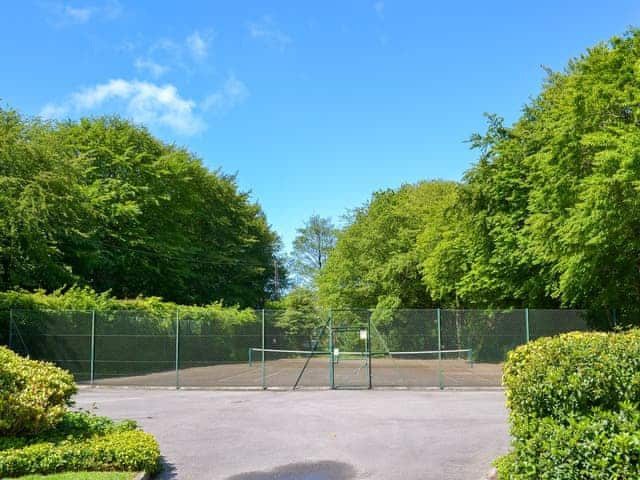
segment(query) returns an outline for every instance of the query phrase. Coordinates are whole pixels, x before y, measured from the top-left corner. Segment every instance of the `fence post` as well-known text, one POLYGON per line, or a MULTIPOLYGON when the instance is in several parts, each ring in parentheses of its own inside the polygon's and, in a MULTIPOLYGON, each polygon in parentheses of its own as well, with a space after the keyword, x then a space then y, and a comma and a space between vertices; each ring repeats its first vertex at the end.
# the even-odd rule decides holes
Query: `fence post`
POLYGON ((10 309, 9 314, 10 319, 9 320, 9 335, 8 344, 9 348, 13 350, 13 309, 10 309))
POLYGON ((530 339, 529 317, 529 308, 525 308, 525 343, 529 343, 530 339))
POLYGON ((95 322, 96 318, 95 314, 95 310, 92 310, 91 323, 91 333, 90 356, 91 354, 90 361, 90 385, 93 386, 94 384, 95 360, 95 322))
POLYGON ((438 344, 438 381, 440 389, 444 389, 442 366, 441 362, 442 358, 442 354, 441 352, 442 348, 441 327, 441 310, 439 307, 437 310, 437 322, 438 344))
POLYGON ((263 307, 262 311, 261 322, 261 348, 262 346, 261 353, 261 377, 262 389, 265 390, 267 389, 266 380, 266 375, 265 352, 265 310, 263 307))
POLYGON ((372 350, 371 333, 371 328, 372 324, 371 319, 372 313, 373 312, 369 311, 368 320, 368 324, 366 344, 366 348, 368 356, 368 375, 369 389, 372 389, 372 355, 371 348, 372 350))
POLYGON ((333 324, 332 311, 333 310, 329 309, 329 348, 330 352, 329 359, 330 364, 329 367, 329 374, 330 388, 335 390, 334 367, 334 355, 333 332, 333 324))
POLYGON ((176 309, 176 334, 175 355, 175 359, 176 381, 176 389, 180 389, 179 372, 179 336, 180 332, 179 323, 179 306, 176 309))

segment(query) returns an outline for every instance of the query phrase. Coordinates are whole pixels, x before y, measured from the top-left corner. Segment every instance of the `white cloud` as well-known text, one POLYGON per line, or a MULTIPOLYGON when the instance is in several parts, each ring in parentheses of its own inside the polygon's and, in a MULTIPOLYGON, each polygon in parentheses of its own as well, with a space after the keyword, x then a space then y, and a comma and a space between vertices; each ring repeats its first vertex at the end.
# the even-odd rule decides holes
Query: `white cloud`
POLYGON ((292 43, 292 38, 277 28, 273 19, 269 16, 265 16, 261 20, 254 22, 249 22, 248 25, 249 34, 253 38, 261 40, 272 46, 279 48, 281 51, 283 50, 292 43))
POLYGON ((376 1, 373 5, 373 8, 378 16, 378 17, 382 18, 383 16, 385 5, 383 1, 379 0, 380 1, 376 1))
POLYGON ((134 63, 135 68, 140 71, 150 73, 152 77, 156 78, 160 77, 169 71, 169 67, 155 62, 151 59, 137 58, 134 63))
POLYGON ((81 6, 74 4, 61 2, 46 4, 45 6, 50 12, 52 22, 57 26, 64 26, 74 24, 84 24, 94 20, 100 20, 107 21, 114 20, 121 16, 123 10, 121 5, 118 0, 109 0, 98 4, 88 4, 81 6))
POLYGON ((204 99, 201 108, 205 111, 210 111, 222 113, 231 109, 243 102, 249 95, 249 91, 245 84, 239 80, 231 73, 220 90, 211 94, 204 99))
POLYGON ((55 118, 72 113, 78 114, 104 107, 109 106, 117 111, 124 107, 124 113, 136 122, 152 126, 160 126, 169 128, 180 134, 191 135, 204 130, 205 126, 201 118, 194 114, 195 103, 180 96, 175 86, 167 84, 161 86, 147 82, 114 79, 102 84, 73 93, 63 102, 59 104, 47 104, 39 114, 44 118, 55 118))
POLYGON ((188 50, 194 59, 200 61, 205 59, 208 55, 210 39, 208 35, 202 35, 199 31, 195 31, 187 37, 185 42, 188 50))

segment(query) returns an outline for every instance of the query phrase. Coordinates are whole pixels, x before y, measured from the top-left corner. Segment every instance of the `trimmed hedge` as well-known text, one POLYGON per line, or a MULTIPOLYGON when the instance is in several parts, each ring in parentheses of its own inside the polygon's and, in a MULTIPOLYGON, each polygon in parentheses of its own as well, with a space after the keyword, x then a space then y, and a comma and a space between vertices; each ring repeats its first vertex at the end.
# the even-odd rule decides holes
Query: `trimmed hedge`
POLYGON ((640 414, 634 405, 625 402, 618 411, 598 410, 587 416, 571 416, 561 421, 548 417, 529 424, 530 428, 526 437, 514 437, 512 452, 498 460, 496 464, 501 480, 591 480, 640 479, 640 414))
POLYGON ((53 427, 60 421, 65 413, 71 397, 77 391, 72 374, 49 363, 31 360, 21 357, 5 347, 0 347, 0 436, 34 434, 53 427))
POLYGON ((0 477, 13 477, 35 473, 53 473, 65 471, 146 471, 153 474, 159 471, 160 450, 153 436, 139 430, 128 431, 116 432, 77 441, 67 440, 57 443, 46 442, 33 444, 23 448, 0 450, 0 477))
POLYGON ((622 401, 640 402, 640 329, 623 333, 587 333, 577 332, 537 340, 517 348, 509 354, 503 370, 503 382, 506 388, 508 404, 513 422, 529 417, 549 417, 560 419, 568 415, 589 414, 593 408, 616 409, 622 401))
POLYGON ((66 440, 72 440, 77 441, 105 434, 128 431, 137 429, 137 423, 132 420, 125 420, 116 423, 111 419, 107 417, 97 416, 84 412, 75 412, 67 411, 55 428, 47 430, 35 435, 6 437, 0 437, 0 451, 11 449, 16 449, 38 443, 57 443, 66 440))
POLYGON ((550 338, 543 338, 522 346, 510 353, 504 367, 503 381, 506 388, 511 424, 512 452, 496 461, 501 480, 523 480, 546 479, 550 480, 617 479, 640 478, 640 412, 637 407, 640 400, 640 330, 634 330, 623 333, 572 333, 550 338))

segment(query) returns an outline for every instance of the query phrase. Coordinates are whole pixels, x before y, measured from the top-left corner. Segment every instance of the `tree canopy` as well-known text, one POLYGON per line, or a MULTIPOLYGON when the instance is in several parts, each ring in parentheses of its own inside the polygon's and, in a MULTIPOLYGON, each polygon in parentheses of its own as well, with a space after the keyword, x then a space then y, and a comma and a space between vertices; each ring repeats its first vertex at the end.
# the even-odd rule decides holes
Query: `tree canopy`
POLYGON ((570 62, 563 72, 549 72, 540 93, 524 107, 520 118, 509 127, 496 115, 489 115, 487 132, 471 136, 471 146, 479 151, 479 159, 458 185, 424 182, 374 194, 371 202, 356 210, 351 223, 339 236, 338 242, 319 281, 321 300, 329 304, 371 307, 382 301, 396 306, 555 307, 560 306, 638 312, 640 302, 640 31, 634 30, 596 46, 570 62))
POLYGON ((293 242, 291 271, 296 277, 296 283, 308 286, 313 285, 315 279, 326 263, 329 254, 335 245, 336 241, 337 230, 329 218, 323 218, 318 215, 312 215, 305 223, 303 227, 297 229, 297 235, 293 242))
POLYGON ((219 300, 243 306, 260 306, 272 295, 273 260, 280 250, 280 239, 270 228, 259 205, 251 202, 247 194, 239 191, 233 176, 206 169, 200 160, 184 149, 162 143, 143 128, 117 117, 104 117, 73 122, 50 123, 23 117, 13 110, 0 110, 0 282, 0 289, 20 288, 53 290, 74 284, 90 286, 99 292, 109 290, 118 297, 159 296, 171 301, 189 304, 204 304, 219 300))

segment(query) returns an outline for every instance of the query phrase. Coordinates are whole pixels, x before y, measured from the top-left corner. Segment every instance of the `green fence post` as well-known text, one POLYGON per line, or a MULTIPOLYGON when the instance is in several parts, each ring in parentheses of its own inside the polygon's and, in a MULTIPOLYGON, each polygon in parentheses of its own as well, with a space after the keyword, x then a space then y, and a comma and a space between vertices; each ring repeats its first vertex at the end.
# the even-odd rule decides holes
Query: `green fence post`
POLYGON ((250 368, 253 364, 252 357, 252 349, 250 346, 248 349, 248 364, 250 368))
POLYGON ((91 323, 91 334, 90 353, 91 357, 90 358, 90 385, 94 385, 95 360, 95 322, 96 318, 95 314, 95 310, 92 310, 91 323))
POLYGON ((179 323, 179 308, 176 308, 176 332, 175 355, 175 359, 176 381, 176 389, 180 389, 179 370, 179 336, 180 332, 179 323))
POLYGON ((331 389, 335 389, 334 366, 334 355, 333 332, 333 324, 332 311, 333 310, 329 309, 329 348, 330 352, 329 359, 330 364, 329 367, 329 380, 331 389))
POLYGON ((441 310, 439 307, 437 310, 437 322, 438 344, 438 381, 440 389, 444 389, 443 375, 442 368, 442 355, 441 350, 442 350, 441 327, 441 310))
POLYGON ((9 335, 8 344, 9 348, 13 350, 13 309, 10 309, 9 314, 10 317, 9 322, 9 335))
POLYGON ((263 307, 262 311, 261 326, 261 344, 262 348, 261 353, 261 379, 263 391, 267 389, 266 379, 266 375, 265 352, 265 310, 263 307))
POLYGON ((369 311, 368 320, 368 326, 367 333, 366 346, 368 357, 368 373, 369 389, 372 389, 372 354, 371 350, 372 348, 371 337, 371 324, 372 326, 371 318, 373 312, 369 311))
POLYGON ((525 343, 529 343, 530 339, 529 317, 529 308, 525 308, 525 343))

